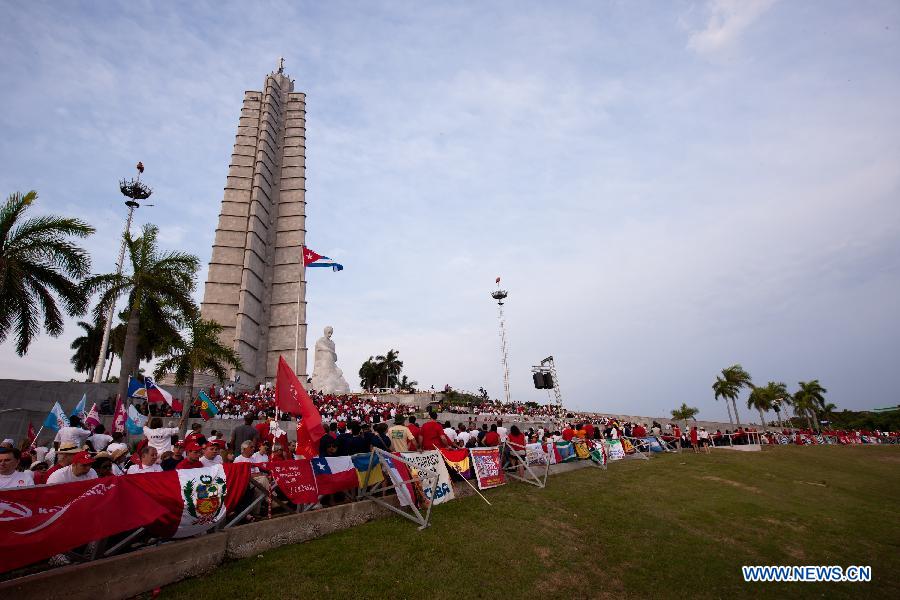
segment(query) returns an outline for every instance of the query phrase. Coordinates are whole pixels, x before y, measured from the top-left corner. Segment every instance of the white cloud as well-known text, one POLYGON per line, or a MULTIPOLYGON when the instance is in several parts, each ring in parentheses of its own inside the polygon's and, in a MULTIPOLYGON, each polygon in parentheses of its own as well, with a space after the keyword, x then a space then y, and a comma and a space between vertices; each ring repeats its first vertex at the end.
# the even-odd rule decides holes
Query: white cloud
POLYGON ((713 55, 729 50, 735 46, 743 33, 765 13, 777 0, 711 0, 707 6, 709 16, 705 27, 691 34, 688 41, 688 47, 701 55, 713 55))

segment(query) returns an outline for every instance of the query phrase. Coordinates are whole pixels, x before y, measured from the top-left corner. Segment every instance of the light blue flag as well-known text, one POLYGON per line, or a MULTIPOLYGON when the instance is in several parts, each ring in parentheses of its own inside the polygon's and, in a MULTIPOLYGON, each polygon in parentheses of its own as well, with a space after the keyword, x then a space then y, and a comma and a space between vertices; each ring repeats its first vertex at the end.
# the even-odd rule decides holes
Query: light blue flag
POLYGON ((69 420, 58 401, 55 402, 43 424, 43 426, 54 431, 58 431, 61 427, 69 426, 69 420))
POLYGON ((131 418, 126 418, 126 428, 128 433, 134 435, 138 435, 143 434, 143 427, 139 426, 133 422, 131 418))
POLYGON ((80 419, 84 419, 86 408, 86 392, 73 410, 70 414, 70 417, 79 417, 80 419))

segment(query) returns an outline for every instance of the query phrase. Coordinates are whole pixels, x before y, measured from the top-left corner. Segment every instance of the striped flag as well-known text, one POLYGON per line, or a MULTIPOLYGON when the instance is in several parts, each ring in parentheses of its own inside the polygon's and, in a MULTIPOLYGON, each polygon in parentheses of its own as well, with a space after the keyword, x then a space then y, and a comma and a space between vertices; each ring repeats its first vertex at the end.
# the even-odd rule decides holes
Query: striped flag
POLYGON ((304 246, 303 254, 304 266, 309 267, 331 267, 335 271, 339 271, 343 270, 343 266, 332 259, 326 256, 321 255, 314 251, 304 246))

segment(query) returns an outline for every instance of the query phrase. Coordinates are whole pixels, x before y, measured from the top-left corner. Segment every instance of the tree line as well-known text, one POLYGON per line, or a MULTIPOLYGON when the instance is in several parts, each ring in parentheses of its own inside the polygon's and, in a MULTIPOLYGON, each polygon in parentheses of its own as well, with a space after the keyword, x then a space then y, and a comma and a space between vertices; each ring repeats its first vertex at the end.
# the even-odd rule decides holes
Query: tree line
POLYGON ((120 321, 111 332, 111 353, 119 356, 118 393, 125 399, 129 375, 138 376, 140 362, 161 358, 153 374, 157 377, 173 372, 177 385, 188 385, 192 391, 195 371, 210 372, 221 380, 227 379, 226 367, 242 369, 241 361, 234 350, 220 342, 221 325, 203 318, 191 295, 196 288, 199 259, 194 255, 176 251, 162 252, 158 245, 158 228, 151 224, 144 225, 139 236, 125 233, 126 261, 122 273, 91 274, 91 257, 76 242, 93 234, 96 230, 81 219, 49 215, 29 218, 26 214, 38 198, 35 190, 24 194, 12 193, 0 210, 0 344, 11 336, 15 337, 17 354, 24 357, 35 337, 42 331, 57 338, 63 331, 63 313, 73 317, 91 314, 93 320, 78 322, 84 333, 72 342, 72 363, 76 370, 91 376, 99 358, 107 314, 118 298, 126 298, 125 308, 118 315, 120 321), (91 299, 97 299, 91 310, 91 299))

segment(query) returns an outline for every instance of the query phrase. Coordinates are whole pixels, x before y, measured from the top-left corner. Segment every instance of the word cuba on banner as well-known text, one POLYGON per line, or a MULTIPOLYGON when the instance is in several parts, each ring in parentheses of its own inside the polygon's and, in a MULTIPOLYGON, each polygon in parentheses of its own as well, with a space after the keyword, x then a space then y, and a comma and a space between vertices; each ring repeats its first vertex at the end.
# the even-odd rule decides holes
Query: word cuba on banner
POLYGON ((478 487, 483 490, 501 485, 505 483, 499 448, 494 447, 492 448, 471 448, 470 452, 476 476, 478 487))
POLYGON ((455 497, 449 473, 439 450, 433 450, 424 452, 408 453, 401 453, 402 458, 413 464, 415 469, 422 472, 420 474, 423 478, 423 492, 427 500, 432 501, 435 505, 452 500, 455 497), (436 485, 436 490, 424 482, 424 478, 435 473, 439 477, 436 485))

